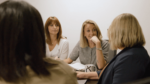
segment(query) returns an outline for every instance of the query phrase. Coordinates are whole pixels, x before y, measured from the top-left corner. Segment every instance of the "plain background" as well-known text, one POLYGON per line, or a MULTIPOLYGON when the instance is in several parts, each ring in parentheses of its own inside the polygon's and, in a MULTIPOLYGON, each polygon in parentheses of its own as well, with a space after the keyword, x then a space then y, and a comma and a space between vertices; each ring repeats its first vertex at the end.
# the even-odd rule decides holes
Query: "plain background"
MULTIPOLYGON (((108 39, 107 34, 107 30, 109 27, 114 18, 120 14, 125 13, 130 13, 134 15, 138 20, 141 26, 146 40, 146 44, 145 47, 147 50, 150 55, 150 52, 150 28, 150 0, 23 0, 26 1, 32 5, 39 10, 43 19, 43 22, 44 24, 48 17, 53 16, 57 17, 59 20, 62 26, 63 34, 63 36, 66 36, 69 42, 69 52, 70 54, 72 50, 80 38, 80 33, 82 24, 85 20, 90 19, 95 21, 98 25, 102 33, 103 37, 103 39, 108 39)), ((0 0, 0 2, 4 1, 5 0, 0 0)))

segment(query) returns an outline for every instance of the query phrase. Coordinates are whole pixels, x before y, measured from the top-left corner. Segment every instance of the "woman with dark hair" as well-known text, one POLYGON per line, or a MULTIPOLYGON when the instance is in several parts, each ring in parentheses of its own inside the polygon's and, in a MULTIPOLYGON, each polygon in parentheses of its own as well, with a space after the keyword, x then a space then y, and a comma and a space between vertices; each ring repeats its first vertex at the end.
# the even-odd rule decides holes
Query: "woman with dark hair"
POLYGON ((4 2, 0 4, 0 54, 0 84, 6 84, 10 83, 21 84, 68 84, 77 84, 76 74, 75 74, 74 70, 65 63, 61 61, 55 60, 48 58, 44 58, 45 56, 45 41, 44 28, 41 16, 38 11, 34 7, 27 3, 23 1, 18 1, 10 0, 4 2))
POLYGON ((49 57, 56 58, 54 59, 60 58, 62 60, 66 59, 68 57, 69 49, 69 44, 68 40, 63 37, 62 34, 62 30, 61 25, 59 21, 56 17, 49 17, 46 22, 45 25, 44 30, 45 28, 46 40, 46 56, 49 57))

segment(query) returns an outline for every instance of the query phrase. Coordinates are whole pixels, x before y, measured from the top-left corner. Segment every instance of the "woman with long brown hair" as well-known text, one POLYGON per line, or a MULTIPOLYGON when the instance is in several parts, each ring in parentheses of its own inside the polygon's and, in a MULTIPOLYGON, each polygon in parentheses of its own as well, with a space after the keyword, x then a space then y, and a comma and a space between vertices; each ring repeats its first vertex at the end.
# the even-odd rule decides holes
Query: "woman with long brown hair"
POLYGON ((44 27, 41 16, 37 9, 36 9, 32 6, 24 1, 16 0, 9 0, 0 4, 0 84, 77 84, 77 79, 74 70, 65 63, 62 61, 54 60, 50 58, 45 58, 45 42, 44 27))
POLYGON ((68 57, 69 49, 69 43, 67 39, 62 36, 62 30, 61 25, 59 21, 56 17, 52 16, 48 18, 45 24, 45 28, 46 40, 46 55, 47 57, 60 58, 62 60, 66 59, 68 57))

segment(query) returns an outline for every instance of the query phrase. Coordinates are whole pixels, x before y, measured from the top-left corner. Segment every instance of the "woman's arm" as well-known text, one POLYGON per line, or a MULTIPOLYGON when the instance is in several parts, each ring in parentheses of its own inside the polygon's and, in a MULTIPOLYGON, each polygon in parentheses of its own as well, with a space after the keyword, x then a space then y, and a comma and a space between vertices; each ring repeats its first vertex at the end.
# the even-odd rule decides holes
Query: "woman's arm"
POLYGON ((73 62, 74 61, 69 58, 66 59, 64 59, 64 63, 65 62, 69 64, 73 62))
POLYGON ((77 78, 82 79, 99 79, 97 72, 76 72, 77 74, 77 78))
POLYGON ((97 65, 99 69, 103 69, 103 68, 106 64, 106 62, 103 55, 101 43, 99 39, 95 36, 94 35, 91 39, 96 45, 96 55, 97 65))
POLYGON ((96 53, 97 65, 99 69, 103 69, 106 64, 106 62, 104 58, 102 50, 99 49, 102 49, 101 42, 99 41, 97 42, 96 43, 96 53))
POLYGON ((65 59, 64 62, 69 63, 71 63, 76 60, 79 56, 79 42, 78 42, 71 53, 69 57, 70 58, 65 59))
POLYGON ((63 60, 67 59, 69 51, 69 43, 66 39, 65 42, 64 42, 60 51, 60 59, 63 60))

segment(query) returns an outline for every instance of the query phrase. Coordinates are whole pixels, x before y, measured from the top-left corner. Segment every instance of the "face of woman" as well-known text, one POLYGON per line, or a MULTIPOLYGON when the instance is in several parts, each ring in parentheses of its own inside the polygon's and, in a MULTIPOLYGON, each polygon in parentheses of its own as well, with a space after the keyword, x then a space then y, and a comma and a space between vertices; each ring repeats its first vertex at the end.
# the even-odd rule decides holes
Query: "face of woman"
POLYGON ((59 25, 53 23, 49 25, 48 28, 50 34, 53 35, 57 35, 59 31, 59 25))
POLYGON ((84 28, 84 35, 87 39, 89 42, 90 40, 93 36, 97 36, 97 30, 94 25, 95 24, 86 24, 84 28))

